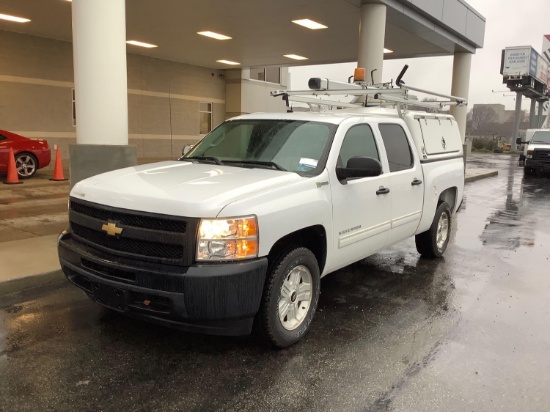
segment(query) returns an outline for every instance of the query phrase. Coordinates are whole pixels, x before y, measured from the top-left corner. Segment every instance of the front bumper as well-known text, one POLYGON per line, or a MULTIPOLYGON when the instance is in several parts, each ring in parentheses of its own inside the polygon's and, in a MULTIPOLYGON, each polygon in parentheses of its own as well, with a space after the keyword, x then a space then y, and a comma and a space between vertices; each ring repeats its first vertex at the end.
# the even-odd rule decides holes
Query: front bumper
POLYGON ((133 259, 117 257, 75 241, 70 232, 62 233, 58 240, 58 250, 61 267, 68 280, 85 291, 93 300, 114 310, 139 318, 193 332, 222 335, 244 335, 250 333, 255 316, 259 309, 267 270, 267 258, 231 263, 191 265, 187 267, 140 261, 133 259))
POLYGON ((550 172, 550 161, 546 160, 529 159, 525 159, 525 167, 528 168, 535 170, 546 171, 550 172))

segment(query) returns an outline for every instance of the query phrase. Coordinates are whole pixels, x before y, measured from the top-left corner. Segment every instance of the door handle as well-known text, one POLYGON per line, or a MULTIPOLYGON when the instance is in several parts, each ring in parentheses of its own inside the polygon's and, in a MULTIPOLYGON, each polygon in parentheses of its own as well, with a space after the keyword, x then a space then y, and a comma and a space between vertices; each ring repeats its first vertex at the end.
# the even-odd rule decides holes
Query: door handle
POLYGON ((414 178, 414 179, 411 183, 412 186, 417 185, 418 185, 422 184, 422 180, 420 180, 416 178, 414 178))
POLYGON ((376 192, 377 195, 386 194, 390 192, 390 189, 388 188, 384 188, 386 187, 381 186, 376 192))

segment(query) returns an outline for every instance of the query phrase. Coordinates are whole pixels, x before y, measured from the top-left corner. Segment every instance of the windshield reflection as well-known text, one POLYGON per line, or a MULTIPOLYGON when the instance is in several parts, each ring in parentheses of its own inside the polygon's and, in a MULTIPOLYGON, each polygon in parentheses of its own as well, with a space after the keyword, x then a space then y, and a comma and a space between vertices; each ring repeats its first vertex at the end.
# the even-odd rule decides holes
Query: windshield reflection
POLYGON ((179 160, 211 162, 220 165, 244 167, 260 167, 300 173, 306 175, 318 175, 324 167, 336 125, 325 123, 308 121, 288 120, 252 119, 228 121, 222 124, 208 135, 179 160))

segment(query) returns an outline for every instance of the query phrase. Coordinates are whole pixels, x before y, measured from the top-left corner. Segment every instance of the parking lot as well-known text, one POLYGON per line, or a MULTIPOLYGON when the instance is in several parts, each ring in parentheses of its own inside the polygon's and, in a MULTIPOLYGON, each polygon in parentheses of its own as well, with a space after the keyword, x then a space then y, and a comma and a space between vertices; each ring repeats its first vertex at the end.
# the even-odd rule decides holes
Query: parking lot
MULTIPOLYGON (((547 273, 550 256, 550 179, 546 177, 524 177, 514 155, 472 155, 468 166, 498 169, 499 175, 467 184, 464 204, 453 223, 453 235, 443 260, 420 259, 412 238, 322 279, 319 308, 306 338, 289 349, 277 351, 269 348, 253 336, 236 338, 206 336, 181 332, 126 318, 96 305, 75 287, 64 282, 0 296, 0 410, 12 411, 135 410, 189 411, 198 410, 247 411, 274 410, 351 411, 493 411, 546 411, 550 402, 550 327, 550 278, 547 273)), ((62 203, 52 188, 50 204, 62 203)))

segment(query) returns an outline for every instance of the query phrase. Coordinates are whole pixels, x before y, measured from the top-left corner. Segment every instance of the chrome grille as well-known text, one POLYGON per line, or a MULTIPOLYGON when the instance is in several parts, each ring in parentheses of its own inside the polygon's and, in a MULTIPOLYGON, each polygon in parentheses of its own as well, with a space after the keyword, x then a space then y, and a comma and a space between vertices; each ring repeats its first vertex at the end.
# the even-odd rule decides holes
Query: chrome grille
POLYGON ((73 200, 70 204, 70 209, 76 212, 105 221, 110 220, 119 222, 125 225, 164 231, 185 233, 186 229, 186 223, 185 221, 153 217, 135 214, 131 214, 131 211, 119 211, 92 206, 77 202, 73 200))
POLYGON ((535 149, 533 153, 533 160, 538 160, 543 162, 544 163, 549 163, 550 165, 550 150, 544 149, 535 149))
POLYGON ((194 258, 196 228, 198 219, 163 215, 106 206, 71 198, 70 203, 69 221, 75 241, 113 255, 119 255, 127 258, 151 261, 186 266, 191 264, 194 258), (110 235, 104 230, 104 225, 110 222, 116 223, 116 227, 122 230, 120 234, 110 235))

